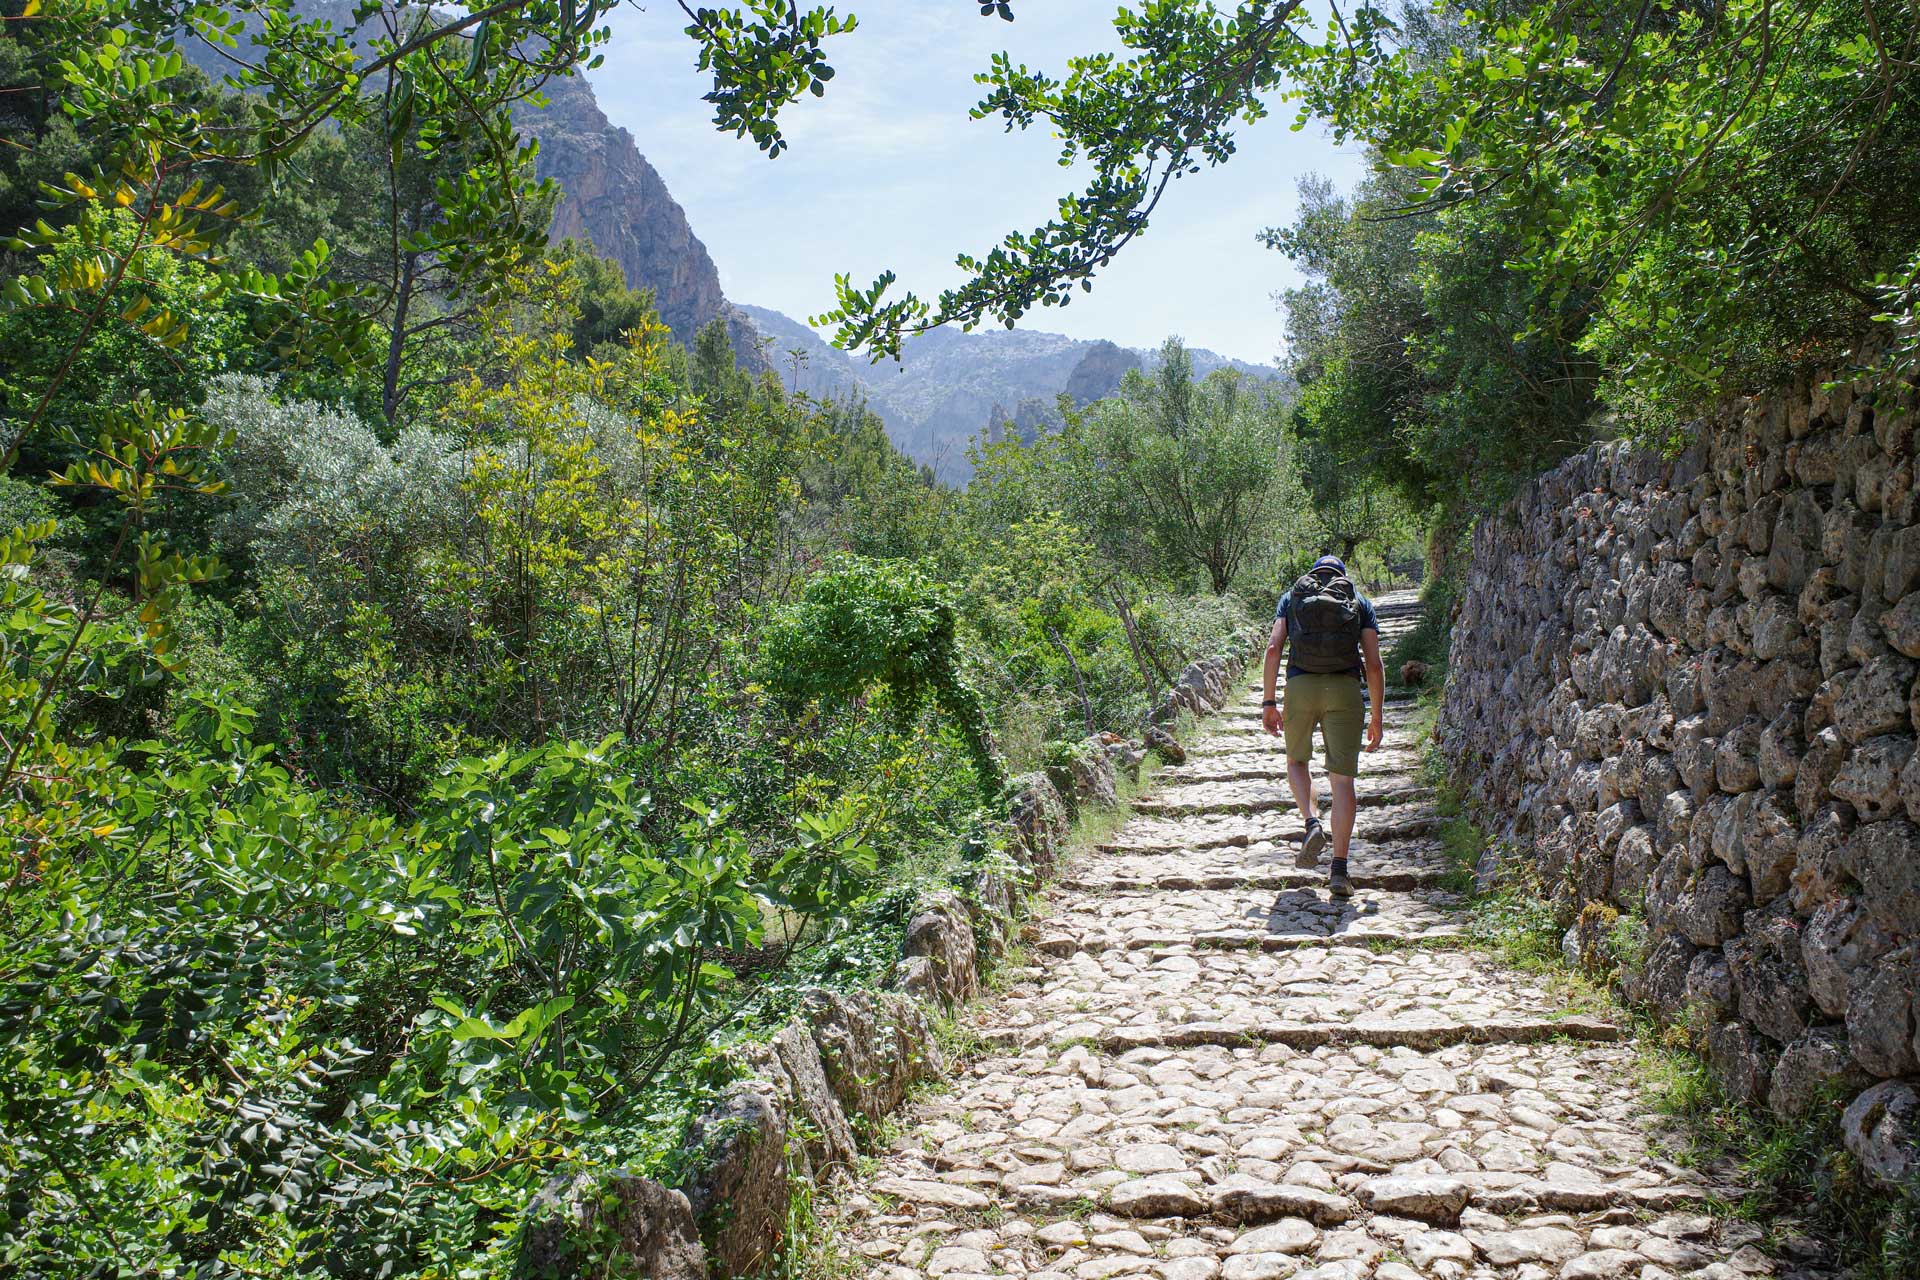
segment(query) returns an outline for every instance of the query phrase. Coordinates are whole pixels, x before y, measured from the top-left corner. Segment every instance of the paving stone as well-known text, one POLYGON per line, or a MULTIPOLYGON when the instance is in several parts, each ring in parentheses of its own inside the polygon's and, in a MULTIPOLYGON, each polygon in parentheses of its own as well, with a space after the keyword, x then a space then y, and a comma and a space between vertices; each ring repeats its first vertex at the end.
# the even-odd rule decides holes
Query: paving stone
POLYGON ((1298 1218, 1289 1218, 1246 1232, 1233 1243, 1228 1252, 1235 1255, 1257 1253, 1302 1254, 1314 1248, 1321 1238, 1321 1232, 1309 1222, 1298 1218))
POLYGON ((1430 1222, 1452 1223, 1457 1221, 1470 1196, 1470 1189, 1465 1183, 1453 1178, 1433 1176, 1403 1176, 1377 1179, 1366 1185, 1364 1197, 1375 1212, 1415 1218, 1430 1222))
POLYGON ((1529 1262, 1563 1263, 1580 1254, 1584 1244, 1580 1234, 1563 1227, 1535 1227, 1528 1229, 1487 1234, 1474 1240, 1477 1253, 1497 1267, 1529 1262))
POLYGON ((1128 1181, 1115 1186, 1110 1194, 1109 1202, 1116 1212, 1136 1217, 1196 1216, 1208 1212, 1208 1202, 1205 1196, 1189 1184, 1164 1175, 1128 1181))
POLYGON ((846 1258, 881 1280, 969 1280, 972 1276, 1053 1280, 1739 1280, 1794 1273, 1765 1252, 1758 1233, 1696 1211, 1729 1190, 1663 1160, 1632 1080, 1633 1051, 1611 1022, 1568 1013, 1549 986, 1462 947, 1460 902, 1439 887, 1451 866, 1435 835, 1440 818, 1421 785, 1406 705, 1389 706, 1387 748, 1368 759, 1352 867, 1361 890, 1350 904, 1327 900, 1323 873, 1292 866, 1301 826, 1281 777, 1282 753, 1257 727, 1258 691, 1240 681, 1233 706, 1185 740, 1187 763, 1161 771, 1159 792, 1100 850, 1079 858, 1033 903, 1035 941, 996 995, 959 1013, 984 1046, 943 1092, 913 1103, 877 1170, 843 1196, 833 1234, 846 1258))

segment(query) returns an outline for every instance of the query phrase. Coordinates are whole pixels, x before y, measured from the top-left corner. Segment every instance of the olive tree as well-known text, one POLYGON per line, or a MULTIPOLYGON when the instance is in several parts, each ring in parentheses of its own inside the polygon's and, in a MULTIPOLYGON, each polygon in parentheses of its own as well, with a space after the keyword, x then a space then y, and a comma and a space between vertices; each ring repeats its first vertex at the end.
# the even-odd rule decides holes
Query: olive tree
POLYGON ((1117 397, 1094 405, 1069 432, 1069 463, 1076 502, 1106 551, 1139 570, 1178 580, 1203 575, 1214 593, 1226 593, 1251 551, 1264 539, 1288 533, 1299 524, 1298 485, 1283 430, 1284 406, 1271 388, 1251 386, 1237 373, 1224 369, 1197 381, 1189 355, 1179 339, 1168 339, 1151 374, 1130 371, 1117 397))

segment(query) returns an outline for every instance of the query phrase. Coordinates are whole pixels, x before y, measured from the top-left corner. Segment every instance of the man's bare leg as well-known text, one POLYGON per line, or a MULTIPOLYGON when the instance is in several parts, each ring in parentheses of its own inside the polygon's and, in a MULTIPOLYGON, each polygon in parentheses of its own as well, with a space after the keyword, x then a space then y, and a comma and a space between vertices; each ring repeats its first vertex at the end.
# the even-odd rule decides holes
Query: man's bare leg
POLYGON ((1288 779, 1295 803, 1303 818, 1317 815, 1315 788, 1309 762, 1288 760, 1288 779))
POLYGON ((1309 761, 1288 761, 1288 779, 1297 808, 1306 824, 1306 830, 1296 864, 1304 868, 1311 868, 1318 865, 1319 855, 1326 842, 1326 835, 1319 823, 1315 788, 1309 761))
POLYGON ((1351 776, 1329 773, 1328 780, 1331 797, 1331 819, 1333 852, 1328 886, 1335 897, 1349 896, 1351 891, 1347 875, 1347 860, 1357 809, 1355 778, 1351 776))

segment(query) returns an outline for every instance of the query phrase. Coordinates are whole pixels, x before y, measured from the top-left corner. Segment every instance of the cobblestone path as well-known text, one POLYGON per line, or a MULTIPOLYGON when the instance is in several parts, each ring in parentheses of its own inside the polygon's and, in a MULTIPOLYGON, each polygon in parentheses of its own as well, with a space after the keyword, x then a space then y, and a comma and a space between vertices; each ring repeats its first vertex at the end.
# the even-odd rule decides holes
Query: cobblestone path
MULTIPOLYGON (((1460 901, 1439 886, 1445 867, 1404 706, 1389 705, 1384 749, 1365 759, 1350 903, 1331 903, 1321 873, 1293 869, 1301 824, 1286 791, 1280 746, 1258 731, 1257 670, 1236 704, 1203 726, 1184 765, 1165 769, 1126 827, 1103 849, 1073 867, 1043 903, 1026 959, 1003 991, 966 1014, 986 1047, 946 1091, 903 1112, 900 1137, 838 1207, 833 1239, 856 1272, 890 1280, 1015 1276, 1055 1280, 1140 1276, 1171 1280, 1458 1280, 1465 1277, 1511 1280, 1730 1280, 1785 1271, 1759 1249, 1757 1228, 1704 1215, 1707 1183, 1657 1154, 1620 1030, 1601 1019, 1570 1015, 1541 983, 1446 942, 1461 933, 1460 901)), ((1411 599, 1381 601, 1385 644, 1413 619, 1411 599)))

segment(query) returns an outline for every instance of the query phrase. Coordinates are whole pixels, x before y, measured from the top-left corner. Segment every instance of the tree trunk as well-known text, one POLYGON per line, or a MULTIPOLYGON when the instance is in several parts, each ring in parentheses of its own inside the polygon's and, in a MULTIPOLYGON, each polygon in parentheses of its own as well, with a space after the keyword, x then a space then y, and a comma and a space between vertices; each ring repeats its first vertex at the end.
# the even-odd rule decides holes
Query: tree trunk
POLYGON ((1158 701, 1158 688, 1132 614, 1124 593, 1119 587, 1115 586, 1111 590, 1117 614, 1121 620, 1135 661, 1145 684, 1148 704, 1150 708, 1158 701))
POLYGON ((416 273, 417 255, 410 253, 404 256, 399 284, 396 291, 394 315, 391 326, 383 387, 383 412, 390 427, 395 423, 399 405, 399 381, 406 334, 406 325, 416 273))
POLYGON ((1074 680, 1083 711, 1083 715, 1088 735, 1096 732, 1095 721, 1082 674, 1070 649, 1057 629, 1049 625, 1047 629, 1047 633, 1066 661, 1074 680))

